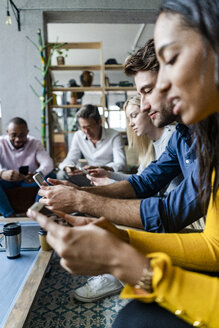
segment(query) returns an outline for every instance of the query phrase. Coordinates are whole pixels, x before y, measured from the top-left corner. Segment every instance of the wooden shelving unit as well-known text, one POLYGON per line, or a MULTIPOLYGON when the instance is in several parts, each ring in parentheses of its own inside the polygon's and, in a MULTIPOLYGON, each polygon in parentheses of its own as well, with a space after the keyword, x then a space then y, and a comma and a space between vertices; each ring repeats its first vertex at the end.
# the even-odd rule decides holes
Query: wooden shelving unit
MULTIPOLYGON (((95 105, 102 107, 103 111, 103 119, 105 116, 105 111, 107 111, 106 104, 106 95, 110 92, 123 92, 134 91, 137 89, 134 87, 112 86, 105 86, 105 71, 122 71, 124 66, 119 64, 115 65, 103 65, 103 59, 102 42, 78 42, 76 43, 67 43, 58 49, 82 49, 86 50, 91 49, 95 49, 99 50, 99 64, 95 65, 55 65, 49 67, 50 72, 61 71, 80 71, 82 72, 86 70, 93 71, 100 71, 100 86, 80 87, 63 87, 59 86, 51 88, 51 80, 47 80, 47 90, 51 90, 50 92, 50 96, 55 92, 76 92, 74 93, 83 92, 93 92, 95 93, 100 92, 100 103, 95 105)), ((79 108, 82 106, 80 104, 70 105, 57 105, 52 103, 48 105, 48 114, 50 134, 50 152, 52 157, 56 159, 56 152, 57 148, 55 144, 55 134, 53 131, 53 120, 52 111, 56 108, 62 108, 66 110, 73 108, 79 108)), ((48 57, 52 48, 53 44, 48 44, 47 53, 48 57)), ((63 134, 68 134, 68 131, 63 131, 63 134)))
POLYGON ((78 70, 82 71, 87 70, 100 70, 101 68, 101 66, 99 65, 80 65, 76 66, 70 65, 58 65, 56 66, 50 66, 50 70, 55 71, 65 71, 78 70))

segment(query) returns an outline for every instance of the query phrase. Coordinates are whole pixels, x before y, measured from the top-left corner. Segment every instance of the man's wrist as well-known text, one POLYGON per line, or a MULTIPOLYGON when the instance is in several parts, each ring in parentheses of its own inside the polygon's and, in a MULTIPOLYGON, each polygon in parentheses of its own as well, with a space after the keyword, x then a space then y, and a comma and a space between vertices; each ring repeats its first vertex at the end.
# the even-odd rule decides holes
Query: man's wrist
POLYGON ((100 196, 93 196, 91 193, 81 190, 78 193, 77 198, 78 210, 83 213, 87 213, 93 216, 101 216, 98 210, 99 206, 101 208, 103 207, 101 203, 100 205, 100 199, 96 199, 100 196), (97 205, 98 203, 98 207, 97 205))
POLYGON ((90 206, 88 205, 90 204, 89 197, 90 195, 85 191, 80 190, 77 194, 77 201, 78 207, 77 205, 78 211, 79 211, 83 213, 89 213, 90 206))

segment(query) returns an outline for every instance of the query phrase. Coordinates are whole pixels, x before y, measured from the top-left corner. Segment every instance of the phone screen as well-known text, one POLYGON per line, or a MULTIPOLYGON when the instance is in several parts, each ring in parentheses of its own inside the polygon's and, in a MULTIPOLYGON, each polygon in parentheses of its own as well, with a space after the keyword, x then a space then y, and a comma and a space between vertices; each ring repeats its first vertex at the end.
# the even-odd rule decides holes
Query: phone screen
POLYGON ((45 181, 48 186, 48 183, 46 182, 44 178, 40 173, 36 173, 33 177, 34 180, 38 185, 40 188, 42 186, 44 181, 45 181))

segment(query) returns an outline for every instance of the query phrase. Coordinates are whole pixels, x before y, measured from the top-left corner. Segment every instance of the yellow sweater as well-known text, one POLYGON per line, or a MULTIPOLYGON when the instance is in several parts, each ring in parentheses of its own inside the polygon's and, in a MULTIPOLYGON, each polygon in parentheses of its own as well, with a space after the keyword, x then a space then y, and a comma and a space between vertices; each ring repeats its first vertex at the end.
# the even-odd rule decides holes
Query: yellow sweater
POLYGON ((122 292, 121 297, 126 298, 134 298, 146 302, 158 301, 160 305, 174 313, 195 326, 200 327, 202 322, 204 327, 219 328, 219 279, 202 274, 187 271, 177 266, 202 271, 215 271, 219 272, 219 189, 216 198, 216 204, 211 200, 209 204, 206 221, 206 227, 203 233, 175 234, 158 234, 128 230, 131 244, 142 252, 152 258, 152 265, 154 269, 153 284, 154 293, 150 294, 145 294, 137 295, 134 288, 128 284, 122 292), (153 252, 165 252, 163 253, 157 253, 147 254, 153 252))

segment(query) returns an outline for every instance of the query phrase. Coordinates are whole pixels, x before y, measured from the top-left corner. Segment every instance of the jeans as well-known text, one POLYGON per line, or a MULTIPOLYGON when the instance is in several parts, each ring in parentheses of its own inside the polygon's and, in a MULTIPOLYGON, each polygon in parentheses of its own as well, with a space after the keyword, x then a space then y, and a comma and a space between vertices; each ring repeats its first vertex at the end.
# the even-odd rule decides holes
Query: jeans
MULTIPOLYGON (((31 187, 35 187, 38 185, 34 182, 30 184, 23 181, 12 181, 0 180, 0 213, 5 217, 7 217, 13 214, 14 212, 14 210, 11 205, 5 192, 5 190, 14 189, 12 188, 21 187, 29 188, 31 187)), ((54 173, 52 172, 51 172, 44 178, 52 177, 50 178, 54 178, 56 177, 54 173)), ((37 193, 36 200, 37 201, 38 201, 40 197, 37 193)))
POLYGON ((120 311, 113 324, 111 328, 177 328, 188 328, 192 326, 176 316, 170 312, 159 306, 155 303, 145 303, 138 301, 134 300, 129 303, 120 311))

